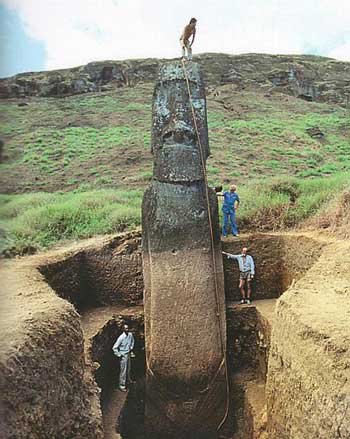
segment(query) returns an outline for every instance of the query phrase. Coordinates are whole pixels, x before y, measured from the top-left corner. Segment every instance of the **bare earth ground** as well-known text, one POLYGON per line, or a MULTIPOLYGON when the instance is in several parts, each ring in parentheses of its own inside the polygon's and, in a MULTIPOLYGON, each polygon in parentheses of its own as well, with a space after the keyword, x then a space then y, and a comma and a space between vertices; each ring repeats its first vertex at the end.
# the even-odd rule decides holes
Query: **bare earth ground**
MULTIPOLYGON (((315 232, 284 234, 296 239, 300 236, 306 236, 324 244, 321 257, 302 279, 294 283, 281 302, 281 310, 291 306, 297 321, 306 322, 311 329, 310 335, 317 340, 317 334, 322 334, 334 353, 340 366, 345 361, 344 356, 350 345, 349 323, 350 311, 347 299, 350 293, 350 284, 347 277, 350 272, 350 241, 338 239, 315 232), (309 294, 302 294, 307 290, 309 294)), ((42 281, 42 277, 36 269, 37 266, 68 250, 64 249, 51 251, 35 256, 8 261, 1 261, 0 271, 2 283, 0 294, 1 310, 0 353, 2 357, 16 351, 23 341, 32 336, 40 327, 40 319, 45 319, 46 331, 51 331, 54 337, 60 324, 60 309, 64 315, 71 313, 67 302, 57 297, 46 283, 42 281)), ((87 311, 83 317, 81 323, 85 339, 89 339, 114 315, 118 315, 121 309, 117 306, 87 311)), ((109 439, 118 439, 114 426, 125 396, 112 391, 108 406, 104 407, 104 423, 109 439)), ((255 386, 249 383, 247 387, 250 401, 259 411, 263 404, 261 383, 255 386)), ((274 300, 254 302, 260 313, 270 321, 275 319, 274 308, 274 300)), ((82 243, 86 247, 100 245, 108 238, 94 238, 82 243)), ((328 367, 321 362, 317 365, 312 363, 319 361, 318 357, 314 357, 311 364, 317 368, 328 367)), ((82 244, 74 244, 70 246, 69 251, 82 247, 82 244)), ((346 432, 347 426, 342 420, 341 432, 346 432)), ((293 401, 288 401, 288 390, 284 393, 289 405, 293 406, 293 401)), ((297 361, 304 361, 301 356, 297 361)), ((299 258, 304 257, 301 252, 299 258)))

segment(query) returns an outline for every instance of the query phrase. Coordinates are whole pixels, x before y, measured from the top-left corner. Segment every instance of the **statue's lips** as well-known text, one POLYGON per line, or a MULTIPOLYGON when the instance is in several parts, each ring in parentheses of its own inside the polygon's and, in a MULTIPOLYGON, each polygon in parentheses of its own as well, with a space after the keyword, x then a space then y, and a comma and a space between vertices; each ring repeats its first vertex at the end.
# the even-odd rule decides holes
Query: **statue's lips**
POLYGON ((161 181, 180 181, 187 182, 201 180, 203 179, 203 166, 202 166, 200 153, 197 145, 192 145, 175 143, 164 146, 161 150, 157 151, 155 162, 154 174, 155 178, 161 181))

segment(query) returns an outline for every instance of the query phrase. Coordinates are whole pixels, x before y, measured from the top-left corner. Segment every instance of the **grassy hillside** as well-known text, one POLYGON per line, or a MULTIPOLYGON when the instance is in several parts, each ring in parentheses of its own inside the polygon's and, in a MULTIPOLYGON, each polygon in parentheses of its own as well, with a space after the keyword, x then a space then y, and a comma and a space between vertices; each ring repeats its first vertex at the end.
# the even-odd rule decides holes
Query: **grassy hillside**
MULTIPOLYGON (((152 158, 150 152, 150 126, 153 83, 141 82, 131 87, 112 87, 107 91, 55 98, 28 97, 24 99, 14 98, 0 101, 1 121, 0 139, 4 142, 0 167, 1 181, 1 215, 3 247, 17 252, 50 246, 62 239, 78 238, 125 229, 139 224, 139 209, 142 192, 152 178, 152 158)), ((316 213, 324 204, 336 198, 350 181, 350 109, 329 103, 311 102, 283 93, 277 88, 264 90, 259 87, 239 90, 232 84, 209 86, 207 98, 210 142, 212 155, 206 164, 211 185, 237 183, 243 201, 240 219, 242 227, 263 229, 292 226, 316 213)))
MULTIPOLYGON (((41 191, 71 190, 88 183, 95 188, 116 187, 121 188, 144 187, 151 177, 152 159, 150 152, 150 121, 153 84, 145 84, 130 88, 123 88, 107 93, 98 93, 60 98, 31 98, 26 100, 27 106, 18 106, 19 100, 2 101, 0 108, 3 118, 1 126, 1 137, 5 143, 4 163, 0 165, 2 193, 41 191)), ((257 91, 237 92, 229 84, 218 88, 208 98, 208 119, 212 156, 208 162, 208 173, 213 182, 236 180, 240 184, 251 178, 283 174, 303 177, 329 175, 342 171, 350 170, 350 110, 324 103, 307 102, 281 93, 265 94, 257 91), (311 137, 306 130, 317 126, 325 136, 320 140, 311 137)))
MULTIPOLYGON (((28 253, 54 245, 60 242, 85 238, 100 234, 120 232, 140 226, 142 190, 98 189, 96 190, 79 190, 49 193, 31 193, 19 195, 0 195, 0 214, 2 226, 6 233, 2 240, 2 251, 9 255, 28 253)), ((321 227, 333 226, 332 212, 336 211, 344 193, 347 194, 345 206, 349 211, 350 173, 339 173, 327 178, 269 178, 253 180, 238 189, 242 201, 238 213, 240 231, 255 230, 278 230, 293 227, 319 213, 322 222, 321 227)))

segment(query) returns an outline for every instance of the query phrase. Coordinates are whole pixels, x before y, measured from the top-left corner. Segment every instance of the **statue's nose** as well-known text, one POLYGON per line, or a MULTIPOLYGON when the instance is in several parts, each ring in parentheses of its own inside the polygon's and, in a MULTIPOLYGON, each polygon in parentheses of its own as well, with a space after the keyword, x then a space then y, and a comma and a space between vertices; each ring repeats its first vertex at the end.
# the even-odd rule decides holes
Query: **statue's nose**
POLYGON ((195 143, 195 133, 188 127, 187 127, 185 123, 175 123, 168 127, 167 131, 163 135, 163 142, 167 144, 182 144, 191 145, 195 143))
POLYGON ((185 134, 187 133, 183 130, 177 129, 175 129, 173 133, 173 138, 175 143, 179 143, 180 144, 184 143, 188 143, 187 138, 189 137, 185 134))

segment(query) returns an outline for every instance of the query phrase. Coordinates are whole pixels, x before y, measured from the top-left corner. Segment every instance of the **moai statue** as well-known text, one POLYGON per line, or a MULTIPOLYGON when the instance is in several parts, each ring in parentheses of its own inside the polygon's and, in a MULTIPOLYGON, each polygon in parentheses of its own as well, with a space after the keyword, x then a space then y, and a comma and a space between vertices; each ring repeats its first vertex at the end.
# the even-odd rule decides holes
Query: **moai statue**
POLYGON ((146 352, 147 363, 145 413, 145 427, 148 438, 192 438, 216 437, 217 429, 225 415, 227 396, 225 353, 226 345, 226 325, 223 270, 219 230, 216 192, 208 188, 210 202, 208 206, 203 168, 209 153, 205 90, 200 68, 197 63, 185 63, 203 156, 202 162, 200 147, 194 123, 184 70, 181 62, 170 62, 160 67, 153 97, 152 148, 154 159, 153 182, 144 195, 142 208, 143 244, 143 257, 146 352), (209 225, 208 207, 212 220, 212 234, 209 225))

